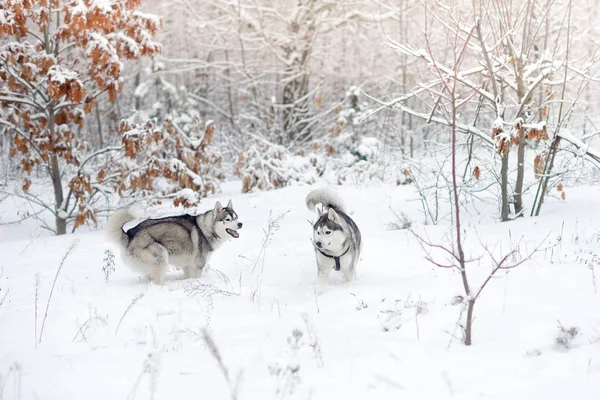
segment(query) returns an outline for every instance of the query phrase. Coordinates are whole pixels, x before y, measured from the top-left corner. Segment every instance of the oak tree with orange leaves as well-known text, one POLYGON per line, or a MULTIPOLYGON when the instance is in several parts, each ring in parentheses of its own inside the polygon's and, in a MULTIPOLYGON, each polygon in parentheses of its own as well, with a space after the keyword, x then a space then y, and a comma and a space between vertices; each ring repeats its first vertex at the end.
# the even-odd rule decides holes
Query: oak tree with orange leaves
POLYGON ((92 150, 79 133, 87 115, 95 108, 97 97, 105 93, 112 102, 123 87, 123 60, 134 60, 144 56, 153 56, 159 53, 160 45, 152 40, 161 24, 160 18, 138 11, 141 0, 4 0, 0 5, 0 131, 11 140, 10 156, 18 158, 23 176, 22 196, 51 212, 55 216, 57 234, 65 234, 68 223, 76 227, 88 221, 95 221, 96 215, 88 202, 99 192, 91 185, 98 177, 88 168, 91 160, 110 151, 121 150, 123 146, 92 150), (40 170, 45 178, 39 184, 51 182, 54 197, 52 206, 32 188, 33 170, 40 170))

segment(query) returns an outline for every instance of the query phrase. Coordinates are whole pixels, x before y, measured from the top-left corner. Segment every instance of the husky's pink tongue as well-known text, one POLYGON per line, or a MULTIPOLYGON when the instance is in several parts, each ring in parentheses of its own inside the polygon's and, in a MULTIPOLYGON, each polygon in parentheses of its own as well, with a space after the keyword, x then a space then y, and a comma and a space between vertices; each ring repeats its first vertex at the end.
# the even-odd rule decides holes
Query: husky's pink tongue
POLYGON ((235 238, 239 238, 239 233, 237 231, 227 228, 226 230, 229 234, 235 238))

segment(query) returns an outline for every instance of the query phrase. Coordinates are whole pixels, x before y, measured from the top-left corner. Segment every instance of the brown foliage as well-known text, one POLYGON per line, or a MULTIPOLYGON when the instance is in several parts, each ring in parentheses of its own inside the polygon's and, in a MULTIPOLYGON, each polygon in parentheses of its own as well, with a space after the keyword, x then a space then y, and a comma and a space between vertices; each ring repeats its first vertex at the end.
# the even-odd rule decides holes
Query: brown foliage
POLYGON ((135 159, 143 166, 134 173, 124 174, 114 189, 121 195, 128 191, 133 192, 155 191, 154 184, 157 178, 164 178, 173 184, 172 188, 163 194, 175 193, 183 189, 189 189, 197 195, 193 201, 192 197, 176 196, 173 201, 174 204, 189 207, 195 206, 202 197, 217 191, 217 185, 214 179, 223 179, 217 172, 223 158, 209 146, 215 133, 215 127, 213 123, 206 124, 203 137, 198 143, 192 142, 189 137, 178 131, 170 121, 166 121, 165 125, 162 129, 151 122, 138 124, 127 121, 122 121, 119 130, 121 134, 126 158, 135 159))
POLYGON ((518 146, 522 140, 536 140, 539 142, 543 140, 545 141, 549 140, 546 124, 536 125, 525 124, 521 118, 518 118, 514 123, 512 133, 509 135, 504 134, 504 130, 502 128, 495 126, 492 129, 491 137, 496 140, 497 148, 497 152, 505 157, 508 155, 510 146, 518 146))
POLYGON ((28 191, 32 183, 31 180, 27 179, 26 178, 22 187, 22 190, 26 192, 28 191))
POLYGON ((541 177, 544 172, 545 164, 546 162, 547 152, 543 152, 543 153, 536 155, 535 159, 534 160, 534 170, 535 178, 538 179, 541 177))
MULTIPOLYGON (((5 99, 0 102, 3 117, 9 124, 2 133, 12 138, 9 155, 18 158, 24 174, 29 176, 35 167, 44 166, 43 172, 54 170, 67 179, 76 215, 75 226, 79 226, 87 221, 95 221, 95 211, 87 206, 94 193, 92 179, 78 168, 89 149, 86 143, 77 137, 78 128, 84 127, 85 117, 96 107, 96 97, 105 92, 112 101, 122 88, 122 59, 136 59, 144 55, 154 56, 160 52, 160 45, 151 40, 162 23, 159 18, 135 11, 140 6, 141 0, 126 0, 110 2, 100 2, 89 0, 20 0, 1 2, 0 7, 0 74, 0 92, 5 99), (56 157, 60 164, 49 164, 56 157)), ((133 159, 137 151, 162 139, 160 135, 139 143, 132 139, 126 143, 128 154, 133 159)), ((32 184, 31 180, 25 178, 22 190, 28 191, 32 184)), ((99 173, 96 180, 101 182, 105 176, 99 173)))

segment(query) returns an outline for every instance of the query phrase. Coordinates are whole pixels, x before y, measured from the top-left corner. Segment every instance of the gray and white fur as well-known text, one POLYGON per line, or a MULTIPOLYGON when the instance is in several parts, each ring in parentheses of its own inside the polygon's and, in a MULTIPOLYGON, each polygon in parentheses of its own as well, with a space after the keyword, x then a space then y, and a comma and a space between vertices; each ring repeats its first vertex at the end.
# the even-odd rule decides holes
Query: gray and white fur
POLYGON ((199 278, 204 267, 208 262, 213 252, 229 239, 239 237, 237 230, 241 228, 243 224, 239 222, 230 200, 225 208, 218 201, 213 209, 197 216, 188 214, 155 219, 148 219, 126 231, 122 230, 125 224, 139 217, 139 212, 135 209, 130 207, 117 210, 108 221, 106 228, 108 239, 120 245, 123 259, 126 264, 135 271, 146 276, 155 283, 162 284, 170 264, 184 271, 185 278, 199 278))
POLYGON ((347 281, 356 280, 357 264, 360 256, 361 244, 361 233, 354 221, 347 215, 341 198, 333 191, 329 189, 317 189, 310 192, 306 198, 306 204, 309 210, 317 212, 319 216, 313 227, 313 243, 317 262, 319 283, 326 284, 329 274, 333 270, 340 270, 347 281), (314 208, 320 203, 321 208, 314 208))

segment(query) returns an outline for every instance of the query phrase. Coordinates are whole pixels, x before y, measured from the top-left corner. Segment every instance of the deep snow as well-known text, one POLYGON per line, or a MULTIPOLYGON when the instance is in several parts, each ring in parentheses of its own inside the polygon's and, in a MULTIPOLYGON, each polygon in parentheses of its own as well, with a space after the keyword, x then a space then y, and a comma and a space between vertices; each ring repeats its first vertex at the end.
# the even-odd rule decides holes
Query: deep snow
MULTIPOLYGON (((34 221, 0 228, 0 399, 228 399, 236 395, 240 399, 366 399, 531 399, 600 399, 600 299, 593 277, 600 286, 600 187, 571 188, 566 202, 549 198, 541 216, 501 224, 489 222, 490 209, 465 218, 468 257, 484 257, 483 244, 498 257, 514 247, 520 257, 540 245, 543 249, 516 270, 500 271, 485 289, 475 308, 474 345, 466 348, 451 335, 461 336, 457 322, 463 306, 451 304, 463 292, 458 272, 432 266, 414 236, 406 230, 388 230, 388 224, 396 219, 390 210, 406 212, 416 231, 437 243, 449 243, 447 226, 424 226, 416 194, 409 186, 338 187, 365 240, 356 282, 347 283, 333 275, 327 288, 317 288, 316 264, 310 242, 312 214, 304 207, 304 197, 313 187, 298 186, 265 193, 238 194, 239 182, 224 185, 224 193, 203 201, 202 211, 231 198, 244 226, 240 238, 224 245, 212 258, 209 271, 199 280, 182 280, 182 271, 171 271, 164 287, 146 283, 123 265, 117 250, 105 240, 102 230, 53 238, 36 230, 34 221), (37 311, 37 335, 38 339, 48 298, 62 256, 75 240, 77 246, 61 268, 49 307, 41 343, 36 344, 36 276, 39 276, 37 311), (259 260, 267 219, 288 211, 259 260), (229 377, 230 386, 202 337, 204 327, 216 343, 229 377), (106 248, 116 252, 116 270, 105 283, 102 267, 106 248), (566 329, 578 327, 570 349, 556 344, 560 323, 566 329)), ((491 265, 487 257, 468 266, 474 288, 488 275, 491 265)), ((7 220, 14 211, 14 203, 0 204, 7 220)))

